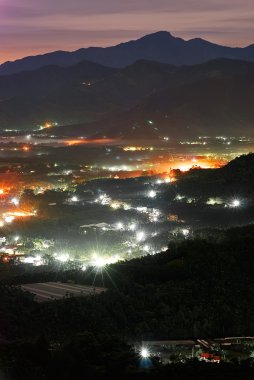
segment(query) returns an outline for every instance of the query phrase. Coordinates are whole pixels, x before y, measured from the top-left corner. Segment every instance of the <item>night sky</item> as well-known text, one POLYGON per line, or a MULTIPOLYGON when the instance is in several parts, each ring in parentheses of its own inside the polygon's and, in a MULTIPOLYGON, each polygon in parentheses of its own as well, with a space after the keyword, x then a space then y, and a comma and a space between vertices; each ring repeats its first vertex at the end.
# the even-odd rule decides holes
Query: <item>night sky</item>
POLYGON ((81 47, 96 46, 108 46, 139 37, 146 34, 160 30, 167 30, 180 37, 187 39, 195 37, 201 37, 217 43, 233 46, 245 46, 254 42, 253 24, 254 16, 254 0, 0 0, 0 41, 1 51, 0 62, 11 60, 25 56, 56 50, 75 50, 81 47))

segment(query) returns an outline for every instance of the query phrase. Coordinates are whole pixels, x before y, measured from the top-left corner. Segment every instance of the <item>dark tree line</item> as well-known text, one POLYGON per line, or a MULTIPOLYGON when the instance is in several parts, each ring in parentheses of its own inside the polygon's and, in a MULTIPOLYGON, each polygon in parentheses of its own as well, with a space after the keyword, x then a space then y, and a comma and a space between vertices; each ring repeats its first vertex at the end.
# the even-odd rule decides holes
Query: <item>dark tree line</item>
MULTIPOLYGON (((153 369, 149 373, 139 370, 139 360, 127 342, 155 339, 199 338, 247 335, 254 335, 254 226, 249 226, 225 231, 206 231, 190 240, 170 243, 168 252, 107 266, 96 278, 96 285, 105 285, 109 290, 98 296, 64 299, 59 301, 40 304, 35 303, 32 296, 21 291, 17 285, 24 282, 57 281, 66 281, 71 280, 82 284, 92 284, 95 275, 94 271, 81 272, 76 270, 53 272, 28 272, 11 274, 13 269, 9 268, 9 276, 0 288, 0 297, 1 367, 8 371, 16 379, 54 379, 59 378, 116 379, 120 378, 137 379, 168 378, 187 379, 193 371, 197 379, 201 379, 208 368, 207 377, 215 375, 212 367, 203 368, 192 363, 185 367, 170 368, 161 368, 155 360, 153 369)), ((226 367, 234 380, 236 372, 232 368, 226 367)), ((248 376, 251 366, 246 364, 244 374, 248 376)), ((225 364, 217 374, 219 379, 225 369, 225 364)))

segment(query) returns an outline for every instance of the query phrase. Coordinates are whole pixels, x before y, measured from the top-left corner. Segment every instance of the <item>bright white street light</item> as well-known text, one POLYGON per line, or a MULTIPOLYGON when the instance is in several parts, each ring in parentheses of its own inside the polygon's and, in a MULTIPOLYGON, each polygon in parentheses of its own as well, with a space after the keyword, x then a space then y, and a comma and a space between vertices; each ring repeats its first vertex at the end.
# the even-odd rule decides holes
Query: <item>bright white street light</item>
POLYGON ((150 357, 150 353, 148 349, 144 347, 142 348, 141 348, 140 352, 140 356, 145 359, 149 358, 150 357))
POLYGON ((137 232, 136 236, 136 240, 139 242, 145 239, 145 233, 142 231, 138 231, 140 232, 137 232))
POLYGON ((4 221, 7 223, 12 223, 14 221, 15 217, 11 215, 6 216, 4 217, 4 221))
POLYGON ((15 197, 11 199, 11 203, 15 205, 16 206, 20 205, 19 204, 19 199, 15 197))
POLYGON ((232 201, 231 206, 232 207, 239 207, 241 204, 240 200, 236 199, 232 201))
POLYGON ((123 230, 124 228, 124 227, 123 223, 119 222, 118 222, 116 226, 117 229, 119 230, 123 230))
POLYGON ((148 196, 151 198, 155 198, 156 196, 156 191, 152 190, 150 192, 149 190, 148 196))
POLYGON ((67 254, 64 253, 62 254, 56 254, 55 256, 57 260, 63 263, 67 262, 69 259, 69 254, 65 253, 67 254))
POLYGON ((131 231, 135 231, 136 229, 136 224, 135 223, 131 223, 129 226, 129 230, 131 231))
POLYGON ((94 266, 98 268, 102 268, 105 267, 105 266, 107 263, 106 259, 105 259, 102 257, 96 257, 94 262, 94 266))

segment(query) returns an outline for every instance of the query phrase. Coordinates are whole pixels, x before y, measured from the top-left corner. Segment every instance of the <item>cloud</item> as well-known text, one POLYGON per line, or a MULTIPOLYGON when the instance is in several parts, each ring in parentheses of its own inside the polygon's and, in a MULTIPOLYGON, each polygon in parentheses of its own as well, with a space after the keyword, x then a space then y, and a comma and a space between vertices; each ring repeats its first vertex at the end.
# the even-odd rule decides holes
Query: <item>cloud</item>
POLYGON ((206 10, 206 11, 239 9, 253 7, 253 1, 251 0, 225 0, 183 0, 179 1, 175 0, 91 0, 42 0, 9 0, 3 7, 8 14, 16 14, 17 16, 20 14, 29 16, 40 15, 56 14, 68 12, 73 13, 85 12, 87 14, 100 14, 130 12, 159 11, 176 12, 201 11, 206 10))

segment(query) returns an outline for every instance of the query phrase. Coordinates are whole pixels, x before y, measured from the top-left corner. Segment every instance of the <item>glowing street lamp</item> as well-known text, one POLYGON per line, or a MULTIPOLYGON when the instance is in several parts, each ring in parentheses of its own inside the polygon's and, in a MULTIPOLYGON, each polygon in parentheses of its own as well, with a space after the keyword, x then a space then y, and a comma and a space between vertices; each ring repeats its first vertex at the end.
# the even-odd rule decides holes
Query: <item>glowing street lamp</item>
POLYGON ((63 263, 65 263, 70 259, 69 254, 65 253, 67 254, 64 253, 62 254, 56 254, 55 256, 57 260, 63 263))
POLYGON ((182 233, 186 238, 188 236, 190 232, 189 229, 182 229, 182 233))
POLYGON ((11 215, 6 215, 8 216, 5 216, 4 220, 5 222, 10 224, 11 223, 15 220, 15 217, 11 215))
POLYGON ((123 230, 124 228, 124 227, 123 223, 119 222, 118 222, 116 226, 117 230, 123 230))
POLYGON ((148 348, 144 347, 143 346, 140 350, 140 354, 141 358, 146 359, 148 359, 151 355, 151 354, 148 348))
POLYGON ((16 206, 20 205, 19 204, 19 199, 15 197, 11 199, 11 203, 16 206))
POLYGON ((231 206, 232 207, 236 208, 240 206, 241 204, 240 200, 236 199, 232 201, 231 206))
POLYGON ((136 224, 135 223, 131 223, 129 226, 129 230, 131 231, 135 231, 136 229, 136 224))
POLYGON ((149 190, 148 196, 151 198, 155 198, 156 196, 156 191, 152 190, 150 192, 149 190))
POLYGON ((106 266, 107 262, 103 257, 96 257, 94 262, 94 266, 98 268, 102 268, 106 266))
POLYGON ((137 232, 136 236, 136 240, 139 242, 140 242, 145 239, 145 233, 142 231, 138 231, 140 232, 137 232))

